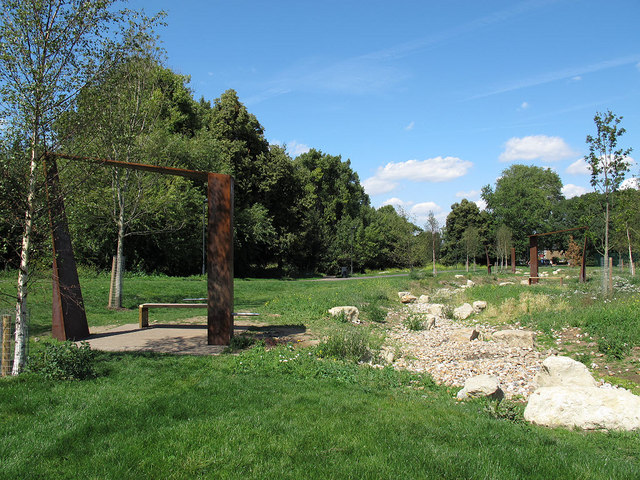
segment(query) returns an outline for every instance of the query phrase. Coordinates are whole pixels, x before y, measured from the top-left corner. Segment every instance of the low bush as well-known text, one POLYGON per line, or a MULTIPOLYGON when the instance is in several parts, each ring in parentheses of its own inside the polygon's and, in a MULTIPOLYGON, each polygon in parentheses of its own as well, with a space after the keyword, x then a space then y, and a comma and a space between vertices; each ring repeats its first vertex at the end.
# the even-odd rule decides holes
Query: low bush
POLYGON ((318 353, 320 357, 349 361, 355 363, 366 360, 371 357, 370 344, 369 336, 363 331, 356 329, 347 329, 334 332, 318 347, 318 353))
POLYGON ((86 342, 81 342, 79 345, 70 341, 61 342, 57 341, 48 341, 30 357, 27 366, 27 370, 53 380, 82 380, 96 377, 95 364, 95 353, 91 350, 90 345, 86 342))
POLYGON ((413 314, 409 314, 403 322, 404 326, 409 330, 416 331, 425 330, 425 323, 423 318, 419 315, 413 314))

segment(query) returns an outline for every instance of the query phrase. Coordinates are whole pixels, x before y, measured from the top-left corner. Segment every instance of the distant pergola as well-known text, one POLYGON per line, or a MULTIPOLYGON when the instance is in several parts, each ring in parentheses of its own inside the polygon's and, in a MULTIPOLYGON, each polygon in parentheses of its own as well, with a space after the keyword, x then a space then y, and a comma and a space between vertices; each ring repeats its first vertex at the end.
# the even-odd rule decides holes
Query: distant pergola
POLYGON ((75 161, 89 162, 94 164, 183 177, 207 183, 208 204, 207 279, 207 339, 209 345, 228 345, 233 334, 233 213, 234 179, 228 175, 195 171, 183 169, 67 155, 56 153, 46 153, 44 161, 46 176, 46 188, 51 224, 53 247, 53 288, 52 311, 52 335, 59 340, 79 340, 89 336, 88 325, 62 197, 56 159, 60 158, 75 161))
POLYGON ((587 237, 586 232, 589 227, 584 226, 565 230, 529 235, 530 251, 530 283, 533 284, 538 283, 538 237, 580 230, 585 230, 585 236, 583 249, 582 253, 580 274, 579 277, 580 282, 586 282, 586 266, 585 257, 587 237))

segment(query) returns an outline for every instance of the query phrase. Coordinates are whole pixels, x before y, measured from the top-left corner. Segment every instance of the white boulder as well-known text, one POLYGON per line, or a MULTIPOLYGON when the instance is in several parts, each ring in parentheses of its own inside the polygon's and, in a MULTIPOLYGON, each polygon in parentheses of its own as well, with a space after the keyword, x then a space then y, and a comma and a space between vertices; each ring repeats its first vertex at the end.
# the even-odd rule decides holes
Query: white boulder
POLYGON ((571 386, 590 387, 596 387, 597 384, 585 365, 568 357, 562 356, 550 356, 543 361, 541 369, 535 377, 534 382, 537 387, 551 387, 558 386, 567 387, 571 386))
POLYGON ((456 342, 467 342, 475 340, 480 338, 480 332, 474 328, 459 328, 461 329, 456 329, 452 331, 449 335, 449 340, 456 342))
POLYGON ((467 280, 466 286, 468 287, 472 287, 476 285, 472 280, 467 280))
POLYGON ((402 291, 403 292, 398 292, 398 297, 401 298, 404 296, 412 294, 410 292, 402 291))
POLYGON ((417 303, 424 304, 428 304, 430 299, 431 298, 427 295, 422 295, 418 298, 417 303))
POLYGON ((457 279, 464 278, 464 275, 460 274, 456 274, 455 277, 457 279))
POLYGON ((347 321, 354 323, 360 323, 359 316, 359 311, 357 307, 353 306, 337 306, 339 307, 334 307, 328 310, 330 315, 336 317, 343 315, 347 321))
POLYGON ((417 297, 413 295, 409 294, 401 297, 400 301, 404 304, 413 303, 417 300, 417 297))
POLYGON ((511 347, 528 348, 533 348, 535 344, 535 340, 536 336, 534 332, 525 330, 503 330, 495 332, 491 337, 497 342, 506 344, 511 347))
POLYGON ((472 305, 473 308, 476 313, 480 312, 482 310, 486 309, 487 305, 487 302, 485 301, 477 300, 479 301, 474 301, 472 305))
POLYGON ((442 304, 429 304, 426 309, 428 313, 434 315, 438 317, 444 317, 444 305, 442 304))
POLYGON ((531 395, 524 413, 525 420, 538 425, 553 427, 578 428, 588 430, 635 430, 640 429, 640 398, 623 389, 609 389, 579 386, 555 386, 539 388, 531 395))
POLYGON ((465 382, 464 387, 458 392, 457 397, 458 400, 463 400, 468 398, 487 397, 497 400, 504 398, 504 393, 498 383, 497 377, 483 374, 468 378, 465 382))
POLYGON ((454 318, 461 320, 464 320, 468 318, 474 311, 473 306, 468 303, 464 303, 463 305, 454 309, 453 314, 454 318))

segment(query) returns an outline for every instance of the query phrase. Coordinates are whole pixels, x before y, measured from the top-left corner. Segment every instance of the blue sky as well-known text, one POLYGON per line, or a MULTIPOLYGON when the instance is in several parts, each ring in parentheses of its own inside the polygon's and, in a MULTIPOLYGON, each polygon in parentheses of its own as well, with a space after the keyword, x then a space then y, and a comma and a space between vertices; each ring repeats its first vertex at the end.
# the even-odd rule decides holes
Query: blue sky
MULTIPOLYGON (((581 159, 587 151, 585 135, 595 132, 593 114, 609 109, 624 117, 622 145, 635 148, 631 157, 640 155, 640 0, 423 1, 385 0, 260 1, 256 0, 199 1, 133 0, 128 6, 154 13, 161 9, 168 13, 168 25, 159 32, 168 55, 167 66, 190 77, 195 96, 213 100, 230 87, 237 91, 241 101, 259 119, 270 142, 285 144, 293 157, 311 147, 350 160, 375 207, 390 203, 403 206, 420 226, 431 209, 443 224, 451 204, 465 198, 478 202, 481 187, 493 183, 514 162, 553 168, 561 177, 568 197, 590 191, 589 176, 581 159)), ((638 164, 631 171, 638 175, 638 164)))

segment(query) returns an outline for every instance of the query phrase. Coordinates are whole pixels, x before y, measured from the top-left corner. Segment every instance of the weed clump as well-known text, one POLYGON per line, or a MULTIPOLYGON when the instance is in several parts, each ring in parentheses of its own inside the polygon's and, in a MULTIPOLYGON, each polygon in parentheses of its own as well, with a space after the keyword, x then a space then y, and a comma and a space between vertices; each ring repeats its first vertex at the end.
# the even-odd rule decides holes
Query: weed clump
POLYGON ((403 325, 409 330, 416 331, 420 331, 425 329, 425 323, 422 317, 415 314, 411 314, 403 321, 403 325))
POLYGON ((368 360, 372 356, 370 348, 370 341, 369 337, 365 332, 354 329, 343 330, 343 331, 334 332, 318 347, 318 355, 321 357, 349 361, 355 363, 368 360))
POLYGON ((27 366, 27 371, 41 375, 45 378, 55 380, 84 380, 96 377, 95 364, 95 352, 91 350, 90 345, 86 342, 81 342, 79 345, 70 341, 61 342, 57 341, 47 341, 42 348, 35 353, 29 360, 27 366))

